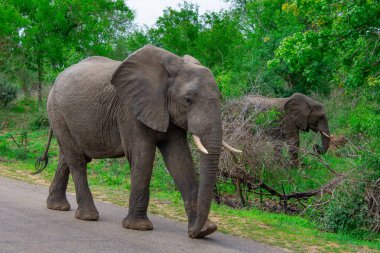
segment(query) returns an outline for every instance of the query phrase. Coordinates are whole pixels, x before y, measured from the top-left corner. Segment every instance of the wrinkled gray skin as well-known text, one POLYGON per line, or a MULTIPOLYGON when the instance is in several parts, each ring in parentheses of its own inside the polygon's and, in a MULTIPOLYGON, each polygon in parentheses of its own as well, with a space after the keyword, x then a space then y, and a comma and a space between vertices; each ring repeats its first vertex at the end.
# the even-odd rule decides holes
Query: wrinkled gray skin
MULTIPOLYGON (((288 142, 291 158, 293 165, 298 165, 298 151, 300 143, 299 136, 299 131, 309 131, 309 129, 317 133, 321 134, 322 144, 322 148, 316 143, 313 148, 320 154, 324 153, 329 149, 330 138, 323 135, 320 132, 322 131, 330 136, 330 133, 326 113, 323 105, 317 102, 305 95, 299 93, 295 93, 291 97, 285 98, 270 98, 259 96, 249 95, 242 98, 243 100, 248 100, 251 107, 261 108, 263 110, 276 109, 283 114, 279 126, 270 130, 270 135, 274 138, 288 142)), ((279 156, 282 147, 276 147, 276 152, 279 156)))
POLYGON ((65 195, 70 172, 74 181, 78 206, 75 216, 79 219, 88 220, 97 220, 99 215, 87 182, 87 165, 92 159, 121 157, 126 156, 131 166, 131 189, 128 214, 122 224, 126 229, 149 230, 154 227, 146 215, 149 199, 149 187, 156 147, 161 151, 169 171, 182 195, 189 222, 189 237, 194 238, 206 236, 216 230, 216 225, 207 220, 215 184, 222 139, 220 93, 210 70, 200 65, 198 61, 190 56, 179 57, 167 51, 148 45, 132 54, 123 63, 102 57, 90 57, 70 67, 59 75, 49 95, 47 105, 49 120, 60 149, 60 157, 55 177, 50 187, 47 207, 56 210, 69 210, 70 206, 65 195), (186 137, 187 131, 198 136, 210 154, 201 154, 200 177, 199 187, 195 174, 194 166, 186 137))

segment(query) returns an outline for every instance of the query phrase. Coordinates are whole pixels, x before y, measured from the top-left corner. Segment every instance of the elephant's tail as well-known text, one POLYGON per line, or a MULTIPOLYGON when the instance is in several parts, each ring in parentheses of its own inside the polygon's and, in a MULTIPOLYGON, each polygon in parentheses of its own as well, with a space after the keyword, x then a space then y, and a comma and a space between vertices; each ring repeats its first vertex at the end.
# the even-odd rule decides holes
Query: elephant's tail
POLYGON ((37 174, 41 172, 47 167, 48 163, 48 152, 52 138, 53 134, 52 128, 50 126, 49 131, 49 135, 47 144, 43 156, 36 159, 35 167, 36 171, 32 173, 33 175, 37 174))

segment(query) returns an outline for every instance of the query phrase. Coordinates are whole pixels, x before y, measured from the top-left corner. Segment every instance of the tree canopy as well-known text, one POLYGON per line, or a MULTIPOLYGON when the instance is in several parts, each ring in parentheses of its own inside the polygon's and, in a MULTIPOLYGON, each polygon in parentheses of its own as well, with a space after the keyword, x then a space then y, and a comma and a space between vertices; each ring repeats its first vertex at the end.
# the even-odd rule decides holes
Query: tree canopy
MULTIPOLYGON (((131 25, 134 15, 122 0, 113 1, 109 0, 92 1, 84 0, 64 0, 60 1, 40 0, 23 1, 19 0, 1 0, 0 4, 1 8, 0 15, 3 26, 0 31, 1 41, 8 49, 1 50, 2 55, 3 68, 9 68, 14 66, 15 62, 7 63, 10 55, 24 69, 36 71, 39 94, 41 94, 42 82, 47 76, 46 72, 60 70, 79 59, 89 55, 109 55, 113 50, 113 46, 119 37, 125 36, 131 25)), ((18 75, 19 71, 12 71, 13 75, 18 75)))
POLYGON ((167 8, 152 27, 139 27, 133 23, 134 14, 122 0, 103 0, 94 2, 86 0, 39 1, 1 0, 0 5, 0 36, 1 48, 0 52, 1 72, 12 73, 10 77, 20 82, 26 91, 27 82, 38 83, 40 88, 43 81, 52 81, 59 71, 85 57, 92 55, 108 56, 120 60, 144 45, 149 43, 162 47, 179 55, 190 54, 212 69, 225 96, 238 96, 251 91, 277 96, 290 94, 296 91, 307 93, 316 92, 327 94, 335 87, 353 88, 379 85, 379 61, 380 11, 379 2, 375 0, 354 0, 349 2, 341 0, 230 0, 232 9, 200 14, 198 6, 189 2, 183 2, 177 9, 167 8))

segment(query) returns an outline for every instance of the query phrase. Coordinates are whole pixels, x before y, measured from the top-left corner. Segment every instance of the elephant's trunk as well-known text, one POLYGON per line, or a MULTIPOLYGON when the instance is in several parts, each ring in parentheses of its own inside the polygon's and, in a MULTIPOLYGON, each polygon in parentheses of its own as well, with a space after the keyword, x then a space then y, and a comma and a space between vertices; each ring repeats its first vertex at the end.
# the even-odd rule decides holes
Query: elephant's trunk
POLYGON ((324 130, 325 136, 322 132, 321 135, 323 149, 321 150, 320 154, 322 154, 326 153, 329 147, 330 141, 330 133, 329 131, 325 132, 324 130), (326 136, 327 134, 328 136, 328 137, 326 136))
POLYGON ((222 142, 222 133, 221 128, 215 131, 214 131, 209 135, 201 138, 201 140, 209 154, 201 153, 200 170, 200 178, 198 194, 197 207, 197 216, 195 221, 193 225, 189 229, 189 238, 195 238, 200 237, 200 233, 207 220, 213 196, 214 187, 216 182, 216 175, 217 177, 219 159, 222 142))
POLYGON ((322 145, 322 149, 318 149, 318 153, 321 154, 322 154, 326 153, 329 147, 330 141, 330 131, 327 122, 325 123, 323 123, 318 129, 321 135, 322 145))

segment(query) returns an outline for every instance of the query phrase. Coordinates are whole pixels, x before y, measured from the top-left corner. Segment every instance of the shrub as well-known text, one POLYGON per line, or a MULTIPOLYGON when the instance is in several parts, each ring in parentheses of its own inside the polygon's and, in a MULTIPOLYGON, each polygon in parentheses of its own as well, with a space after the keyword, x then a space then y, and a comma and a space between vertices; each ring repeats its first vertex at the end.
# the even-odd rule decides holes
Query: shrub
POLYGON ((362 133, 371 136, 379 136, 380 134, 380 128, 379 130, 380 122, 380 116, 379 111, 374 108, 372 108, 367 105, 364 104, 359 106, 351 113, 347 119, 348 123, 351 127, 354 133, 362 133))
POLYGON ((36 130, 40 129, 44 127, 48 127, 49 125, 49 120, 47 116, 46 112, 42 112, 44 113, 39 113, 35 116, 34 117, 29 124, 29 126, 32 130, 36 130))
POLYGON ((323 205, 315 205, 309 213, 309 217, 317 221, 322 229, 330 231, 353 235, 357 237, 369 239, 375 235, 368 231, 379 232, 380 224, 380 207, 379 203, 380 197, 377 193, 379 191, 378 187, 378 183, 380 179, 380 170, 378 169, 380 165, 380 156, 368 150, 359 150, 356 155, 361 158, 357 168, 351 171, 346 182, 336 189, 331 198, 327 196, 325 198, 327 204, 323 205))
POLYGON ((329 203, 325 208, 321 222, 324 229, 335 232, 353 233, 354 234, 360 233, 364 230, 369 227, 370 223, 368 216, 368 208, 364 197, 365 195, 365 183, 353 183, 349 181, 339 189, 329 203))
POLYGON ((0 83, 0 103, 4 106, 5 106, 15 99, 17 96, 17 88, 8 84, 0 83))
POLYGON ((0 137, 0 156, 4 156, 10 158, 14 158, 18 159, 23 160, 27 158, 28 150, 28 133, 24 128, 19 134, 8 133, 0 137))
POLYGON ((32 98, 23 98, 18 100, 17 101, 13 106, 12 105, 11 111, 17 113, 22 113, 26 112, 33 113, 38 112, 38 105, 36 99, 32 98))

